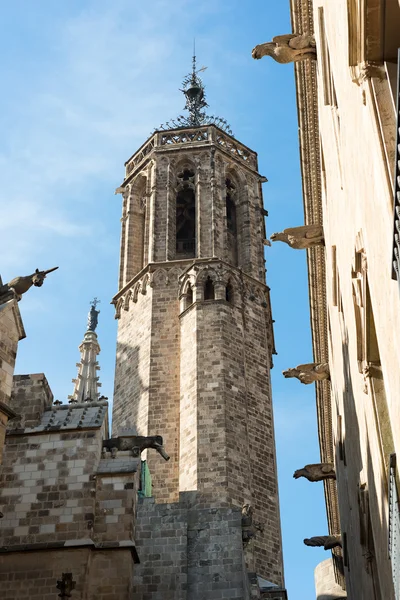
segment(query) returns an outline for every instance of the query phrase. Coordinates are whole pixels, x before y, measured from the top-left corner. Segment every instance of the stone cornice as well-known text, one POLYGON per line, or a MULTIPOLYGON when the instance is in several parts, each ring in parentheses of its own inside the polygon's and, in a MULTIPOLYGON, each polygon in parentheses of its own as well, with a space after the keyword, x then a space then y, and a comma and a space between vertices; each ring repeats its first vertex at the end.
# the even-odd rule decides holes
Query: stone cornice
MULTIPOLYGON (((300 157, 302 177, 305 224, 322 223, 322 203, 317 84, 317 66, 315 62, 307 60, 295 64, 295 73, 299 127, 300 157)), ((328 318, 326 294, 325 248, 317 247, 307 251, 308 274, 310 305, 310 314, 314 361, 318 363, 327 362, 329 357, 328 346, 328 318)), ((316 384, 316 398, 319 442, 322 462, 334 462, 334 447, 331 414, 331 393, 329 381, 323 381, 316 384)), ((293 32, 313 34, 313 9, 312 0, 291 0, 291 13, 293 32)), ((336 482, 331 480, 324 483, 329 531, 333 535, 340 531, 340 526, 336 482)))
POLYGON ((11 419, 16 417, 17 415, 8 405, 1 401, 0 402, 0 413, 2 413, 8 417, 8 419, 11 419))
POLYGON ((116 304, 117 300, 133 287, 135 283, 141 279, 146 273, 152 273, 161 268, 163 269, 182 268, 184 269, 183 273, 194 265, 207 264, 211 264, 209 265, 220 263, 233 270, 237 271, 244 279, 269 291, 270 289, 266 283, 255 278, 247 274, 239 268, 232 265, 218 258, 213 257, 211 258, 202 258, 175 260, 154 263, 150 263, 140 271, 122 288, 115 295, 112 299, 111 304, 116 304))

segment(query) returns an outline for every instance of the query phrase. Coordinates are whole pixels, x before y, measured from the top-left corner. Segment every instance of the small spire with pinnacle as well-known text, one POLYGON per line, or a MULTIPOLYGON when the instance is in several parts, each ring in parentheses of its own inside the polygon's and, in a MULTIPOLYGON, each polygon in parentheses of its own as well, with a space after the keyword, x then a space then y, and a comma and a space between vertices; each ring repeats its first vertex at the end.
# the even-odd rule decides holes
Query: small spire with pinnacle
POLYGON ((88 315, 87 324, 87 328, 82 342, 79 347, 81 355, 81 361, 77 363, 78 371, 77 378, 72 380, 74 384, 74 390, 72 395, 68 396, 70 404, 77 403, 95 401, 99 399, 99 393, 98 389, 101 385, 98 380, 97 372, 99 368, 97 360, 97 356, 100 352, 100 347, 97 340, 97 335, 95 331, 98 323, 98 315, 100 311, 96 310, 96 306, 100 301, 96 298, 89 303, 91 307, 88 315))

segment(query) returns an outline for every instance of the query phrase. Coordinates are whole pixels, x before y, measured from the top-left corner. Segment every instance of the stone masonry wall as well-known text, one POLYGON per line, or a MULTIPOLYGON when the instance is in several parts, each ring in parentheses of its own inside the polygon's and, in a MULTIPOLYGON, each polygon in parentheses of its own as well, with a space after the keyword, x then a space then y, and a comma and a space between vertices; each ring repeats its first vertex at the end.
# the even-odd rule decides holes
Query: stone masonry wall
POLYGON ((153 485, 159 502, 177 501, 178 496, 179 464, 178 459, 179 445, 179 322, 178 318, 179 306, 177 289, 180 270, 168 271, 161 269, 155 272, 150 286, 146 287, 146 296, 139 292, 136 302, 130 300, 128 311, 122 310, 118 333, 113 426, 114 435, 126 428, 135 426, 140 435, 162 435, 165 447, 171 458, 169 462, 160 461, 159 454, 147 453, 147 460, 152 476, 153 485))
POLYGON ((16 376, 13 403, 20 403, 21 419, 7 434, 3 462, 0 472, 0 507, 5 516, 0 521, 0 573, 3 581, 7 581, 8 598, 36 597, 41 599, 48 598, 62 572, 72 572, 79 583, 78 592, 80 597, 109 600, 128 600, 129 595, 120 595, 123 589, 128 594, 132 579, 133 563, 137 558, 134 541, 134 519, 139 481, 139 459, 132 457, 131 452, 118 452, 114 459, 102 450, 102 440, 107 436, 107 402, 101 401, 54 406, 50 404, 52 395, 43 376, 16 376), (80 559, 74 548, 87 549, 80 559), (21 552, 26 570, 21 572, 21 552), (86 565, 84 576, 81 571, 82 559, 86 565), (30 408, 30 398, 35 411, 30 408), (101 552, 108 549, 103 558, 101 552))
POLYGON ((250 451, 251 475, 251 494, 256 520, 261 522, 264 529, 263 535, 257 535, 254 541, 255 572, 269 574, 266 578, 278 585, 283 585, 281 532, 280 527, 274 428, 270 380, 270 364, 271 360, 267 322, 270 317, 270 307, 265 305, 264 291, 248 286, 244 306, 244 335, 243 354, 245 358, 247 417, 247 432, 250 451))
POLYGON ((157 502, 173 502, 178 500, 179 478, 179 373, 180 369, 179 344, 179 304, 177 290, 178 278, 180 274, 180 269, 171 269, 168 273, 160 269, 153 277, 153 299, 151 329, 151 344, 149 406, 149 431, 150 435, 161 434, 167 451, 171 458, 169 462, 162 461, 158 454, 147 452, 147 459, 151 474, 157 502))
POLYGON ((135 568, 134 589, 134 597, 138 600, 187 600, 248 599, 248 590, 247 575, 244 570, 242 541, 241 510, 233 508, 196 508, 196 494, 180 494, 179 504, 154 504, 154 499, 145 499, 138 507, 137 542, 142 562, 135 568))
POLYGON ((197 373, 197 316, 196 305, 192 304, 180 315, 180 429, 179 488, 181 492, 197 490, 198 482, 198 432, 197 428, 198 420, 197 386, 198 382, 197 373))
POLYGON ((215 505, 231 504, 240 507, 248 503, 254 508, 254 519, 262 524, 263 531, 258 531, 246 554, 249 568, 278 585, 283 584, 281 542, 272 409, 269 373, 270 357, 267 332, 268 306, 263 306, 264 300, 262 289, 250 289, 246 284, 243 295, 238 287, 234 288, 234 301, 210 300, 193 304, 181 315, 181 397, 181 481, 185 481, 185 490, 196 490, 215 505))
POLYGON ((18 307, 16 300, 10 300, 0 306, 0 402, 9 405, 10 398, 12 390, 12 385, 18 342, 21 337, 21 329, 23 329, 18 307))
POLYGON ((330 558, 318 564, 314 571, 316 592, 316 596, 317 600, 345 600, 347 596, 346 592, 336 583, 332 559, 330 558))
POLYGON ((17 301, 14 298, 0 305, 0 463, 1 465, 6 432, 6 428, 9 418, 16 416, 10 408, 10 401, 12 390, 13 377, 18 345, 18 341, 26 336, 23 327, 17 301))
POLYGON ((122 309, 118 327, 115 379, 113 410, 113 437, 117 436, 119 432, 136 427, 141 435, 148 435, 148 405, 150 369, 151 317, 152 303, 152 290, 147 288, 146 295, 138 291, 136 303, 130 302, 127 310, 122 309))
POLYGON ((61 550, 53 547, 46 550, 39 550, 35 552, 14 552, 7 554, 0 554, 0 586, 2 600, 55 600, 58 596, 59 591, 56 587, 57 581, 61 579, 63 572, 72 573, 76 585, 71 597, 76 600, 111 600, 130 599, 132 595, 133 574, 134 566, 131 553, 128 549, 114 550, 94 550, 90 548, 69 548, 61 550))
POLYGON ((53 396, 46 378, 42 372, 38 374, 22 375, 15 375, 13 381, 13 392, 11 404, 18 416, 14 418, 10 426, 11 430, 34 427, 39 424, 44 411, 52 406, 53 396))

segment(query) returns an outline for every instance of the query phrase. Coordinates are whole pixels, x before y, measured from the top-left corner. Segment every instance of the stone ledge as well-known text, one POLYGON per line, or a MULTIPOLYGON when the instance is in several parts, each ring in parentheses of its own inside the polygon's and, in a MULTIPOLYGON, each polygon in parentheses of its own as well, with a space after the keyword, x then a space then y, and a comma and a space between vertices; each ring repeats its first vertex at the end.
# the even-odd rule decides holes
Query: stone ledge
POLYGON ((32 552, 67 549, 67 550, 74 549, 88 548, 95 551, 118 550, 130 550, 134 561, 137 565, 140 563, 135 544, 132 540, 124 540, 113 542, 108 542, 96 543, 90 539, 80 539, 76 540, 68 540, 61 542, 43 542, 28 544, 22 544, 6 547, 0 547, 0 555, 21 552, 32 552))
POLYGON ((15 418, 17 415, 15 412, 4 403, 1 400, 0 402, 0 412, 6 415, 8 418, 9 419, 15 418))

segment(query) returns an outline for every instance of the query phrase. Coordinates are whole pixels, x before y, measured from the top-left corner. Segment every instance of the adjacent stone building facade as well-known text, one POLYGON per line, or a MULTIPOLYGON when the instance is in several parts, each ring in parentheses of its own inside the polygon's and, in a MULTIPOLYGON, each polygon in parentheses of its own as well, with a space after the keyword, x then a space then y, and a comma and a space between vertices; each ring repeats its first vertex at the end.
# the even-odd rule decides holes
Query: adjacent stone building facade
MULTIPOLYGON (((328 531, 315 533, 339 536, 340 546, 335 546, 332 559, 321 564, 316 571, 317 599, 323 600, 343 597, 338 587, 347 588, 347 597, 352 600, 398 600, 400 596, 400 520, 398 499, 399 481, 398 460, 400 449, 400 385, 399 354, 400 337, 399 258, 399 158, 398 85, 396 81, 397 49, 400 45, 400 7, 397 0, 290 0, 294 36, 281 36, 255 49, 255 59, 268 53, 279 62, 295 61, 305 221, 310 231, 323 230, 323 243, 303 245, 307 250, 314 359, 317 366, 326 364, 330 377, 316 382, 316 393, 321 460, 335 470, 336 479, 323 476, 328 520, 328 531)), ((313 543, 321 546, 319 537, 313 543)))
MULTIPOLYGON (((10 403, 13 381, 13 377, 18 344, 19 341, 26 337, 21 317, 16 299, 12 298, 0 304, 0 466, 2 461, 3 448, 5 441, 6 429, 9 418, 16 416, 11 408, 10 403)), ((0 287, 2 282, 0 277, 0 287)))

